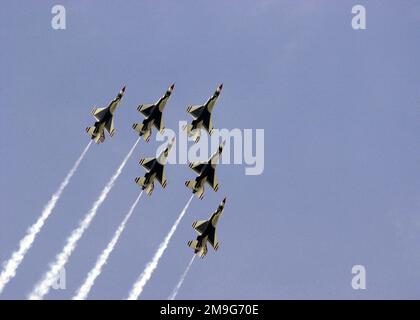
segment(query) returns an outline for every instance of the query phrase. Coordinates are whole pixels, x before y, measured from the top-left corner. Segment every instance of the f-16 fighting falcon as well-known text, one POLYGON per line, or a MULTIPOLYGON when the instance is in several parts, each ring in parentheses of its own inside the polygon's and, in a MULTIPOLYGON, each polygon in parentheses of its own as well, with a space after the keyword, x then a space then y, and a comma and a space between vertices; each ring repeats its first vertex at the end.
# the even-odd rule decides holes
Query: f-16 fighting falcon
POLYGON ((125 85, 120 91, 115 99, 111 101, 108 107, 104 108, 98 108, 94 107, 91 113, 95 117, 96 121, 93 127, 87 127, 86 130, 93 140, 98 144, 105 141, 105 134, 104 129, 106 129, 111 137, 115 134, 114 123, 114 115, 115 111, 123 96, 125 92, 125 85))
POLYGON ((213 95, 211 96, 205 104, 201 105, 195 105, 187 107, 187 112, 194 118, 192 122, 186 126, 187 134, 191 137, 193 137, 195 142, 199 141, 201 134, 201 130, 199 129, 205 128, 211 136, 213 128, 211 115, 216 102, 219 96, 223 86, 223 84, 220 84, 213 95))
POLYGON ((204 196, 204 187, 205 181, 212 187, 214 191, 218 191, 219 186, 215 172, 216 166, 221 155, 225 144, 225 140, 221 145, 219 145, 218 149, 210 158, 207 162, 198 163, 190 163, 189 166, 191 168, 199 175, 195 180, 190 180, 185 182, 186 186, 191 189, 194 194, 202 200, 204 196))
POLYGON ((217 223, 223 211, 226 200, 226 196, 218 207, 209 220, 196 221, 191 225, 198 233, 197 239, 188 242, 188 246, 194 249, 194 253, 198 255, 202 258, 206 255, 208 250, 206 245, 208 241, 212 247, 217 251, 219 247, 219 243, 217 239, 216 229, 217 223))
POLYGON ((155 104, 143 104, 138 106, 137 110, 143 114, 147 118, 141 123, 134 123, 132 127, 139 135, 143 137, 145 141, 149 141, 152 133, 152 129, 153 125, 161 132, 164 130, 165 126, 162 118, 162 114, 166 104, 174 88, 174 84, 172 84, 167 90, 163 97, 158 100, 155 104))
POLYGON ((166 163, 169 153, 174 143, 175 139, 174 137, 168 144, 164 151, 156 158, 144 158, 140 159, 139 163, 148 171, 144 177, 139 177, 135 178, 135 182, 139 185, 142 186, 142 190, 146 190, 146 192, 149 196, 152 194, 154 187, 154 181, 155 179, 165 188, 167 184, 167 181, 164 167, 166 163))

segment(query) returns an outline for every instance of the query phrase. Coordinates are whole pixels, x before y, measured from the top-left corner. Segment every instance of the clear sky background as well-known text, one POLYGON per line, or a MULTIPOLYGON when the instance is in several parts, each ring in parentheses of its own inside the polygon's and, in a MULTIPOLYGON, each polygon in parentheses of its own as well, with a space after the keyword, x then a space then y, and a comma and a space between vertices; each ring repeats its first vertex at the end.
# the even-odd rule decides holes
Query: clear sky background
MULTIPOLYGON (((94 122, 90 112, 94 105, 106 106, 125 83, 127 90, 115 117, 116 135, 90 150, 22 264, 0 298, 25 298, 64 244, 66 238, 85 214, 136 139, 132 124, 143 119, 136 109, 138 104, 155 102, 172 82, 177 83, 165 111, 165 126, 177 130, 178 121, 190 119, 185 112, 187 105, 204 102, 222 81, 225 87, 215 108, 213 121, 216 128, 263 128, 265 132, 265 170, 261 176, 245 176, 243 165, 225 165, 218 168, 220 188, 217 194, 207 188, 204 200, 194 199, 141 299, 167 299, 193 253, 185 244, 196 235, 190 224, 195 220, 207 219, 225 195, 229 198, 218 228, 220 250, 216 253, 210 248, 206 258, 195 261, 177 298, 182 299, 211 299, 420 298, 420 218, 419 111, 420 3, 416 1, 132 1, 59 1, 67 9, 67 30, 51 29, 51 8, 57 1, 3 1, 0 13, 0 160, 0 262, 8 259, 29 226, 37 219, 43 208, 89 140, 84 128, 94 122), (351 7, 356 4, 366 5, 368 30, 356 31, 351 28, 351 7), (351 286, 351 267, 357 264, 365 265, 367 272, 367 290, 354 291, 351 286)), ((183 183, 195 175, 186 165, 172 165, 167 168, 168 188, 164 191, 157 185, 151 198, 143 197, 90 295, 93 299, 120 299, 125 297, 175 220, 191 194, 183 183)), ((67 265, 67 290, 51 290, 48 299, 66 299, 73 296, 140 191, 133 179, 145 172, 138 164, 139 157, 153 156, 158 145, 154 138, 148 144, 141 142, 67 265)))

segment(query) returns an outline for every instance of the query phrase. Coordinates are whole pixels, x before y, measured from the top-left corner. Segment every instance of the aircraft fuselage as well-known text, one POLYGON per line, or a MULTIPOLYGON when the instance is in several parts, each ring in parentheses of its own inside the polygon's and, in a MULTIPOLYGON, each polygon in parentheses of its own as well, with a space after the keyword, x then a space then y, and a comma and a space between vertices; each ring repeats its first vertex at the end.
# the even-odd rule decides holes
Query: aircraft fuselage
POLYGON ((159 123, 159 119, 162 117, 162 113, 159 109, 158 106, 155 106, 149 117, 148 117, 143 120, 144 130, 144 131, 149 130, 151 129, 155 121, 157 122, 155 123, 159 123))
POLYGON ((209 179, 207 178, 215 175, 215 169, 209 164, 207 164, 203 169, 203 170, 200 174, 196 179, 196 182, 200 184, 201 186, 209 179))
POLYGON ((192 122, 193 129, 195 129, 201 126, 204 121, 205 123, 205 120, 210 118, 211 117, 211 113, 209 112, 208 108, 203 108, 203 109, 199 116, 195 119, 192 122))

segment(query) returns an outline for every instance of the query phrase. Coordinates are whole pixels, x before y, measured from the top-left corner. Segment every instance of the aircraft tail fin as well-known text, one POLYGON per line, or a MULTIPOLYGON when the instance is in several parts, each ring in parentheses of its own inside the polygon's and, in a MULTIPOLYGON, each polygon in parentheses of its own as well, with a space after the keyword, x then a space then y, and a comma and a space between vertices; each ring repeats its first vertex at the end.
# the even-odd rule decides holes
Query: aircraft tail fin
POLYGON ((101 143, 105 141, 105 136, 103 132, 100 135, 97 131, 97 128, 95 127, 87 127, 86 130, 87 134, 88 133, 92 140, 94 140, 97 144, 101 143))
POLYGON ((185 184, 188 188, 192 190, 192 191, 199 199, 203 199, 204 195, 204 188, 198 184, 196 180, 188 180, 190 181, 186 181, 185 184))
POLYGON ((188 246, 193 249, 194 249, 194 253, 199 255, 202 258, 204 258, 208 251, 207 245, 205 244, 203 244, 205 245, 200 247, 200 245, 199 241, 195 240, 190 240, 192 241, 188 241, 188 246))
POLYGON ((195 180, 189 180, 185 182, 185 186, 192 190, 194 192, 196 191, 196 187, 197 183, 195 180))
POLYGON ((151 195, 154 189, 154 183, 150 183, 146 186, 145 190, 148 196, 152 196, 151 195))
POLYGON ((152 193, 154 189, 154 183, 146 183, 146 178, 144 177, 137 177, 136 179, 135 177, 135 181, 138 185, 142 186, 142 189, 146 191, 146 192, 149 197, 152 193))
POLYGON ((143 134, 143 139, 147 142, 150 140, 152 132, 151 133, 151 129, 146 130, 143 134))
POLYGON ((188 136, 192 138, 196 144, 200 139, 201 135, 201 129, 198 128, 193 130, 189 132, 188 131, 188 136))
POLYGON ((195 128, 192 124, 188 124, 183 126, 183 130, 186 130, 188 136, 193 138, 196 144, 200 139, 201 133, 199 128, 195 128))
POLYGON ((193 128, 192 124, 188 124, 184 126, 184 129, 186 129, 188 135, 190 135, 193 129, 193 128))
POLYGON ((198 253, 201 258, 204 258, 206 255, 208 251, 207 245, 204 245, 204 246, 198 253))
POLYGON ((193 249, 196 250, 198 246, 198 241, 196 240, 190 240, 192 241, 188 241, 188 246, 193 249))
POLYGON ((141 134, 142 132, 143 126, 145 126, 141 123, 134 123, 132 126, 132 127, 137 133, 141 134))
POLYGON ((139 185, 145 187, 145 182, 146 178, 144 177, 137 177, 136 179, 135 177, 135 182, 139 185))
POLYGON ((151 130, 146 127, 143 123, 134 123, 132 126, 132 128, 140 135, 138 136, 142 136, 145 141, 147 142, 150 140, 151 134, 151 130))
POLYGON ((88 127, 87 126, 86 131, 92 138, 94 136, 95 128, 96 127, 88 127))

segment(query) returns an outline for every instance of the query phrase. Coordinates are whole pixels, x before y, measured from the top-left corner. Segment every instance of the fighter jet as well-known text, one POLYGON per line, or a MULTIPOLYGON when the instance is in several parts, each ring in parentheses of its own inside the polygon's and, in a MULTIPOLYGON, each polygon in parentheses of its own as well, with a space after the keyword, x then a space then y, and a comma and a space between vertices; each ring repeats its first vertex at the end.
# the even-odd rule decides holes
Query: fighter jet
POLYGON ((191 225, 199 234, 196 240, 188 241, 188 246, 194 249, 194 253, 198 255, 202 258, 207 254, 207 242, 217 251, 219 247, 219 243, 217 239, 216 229, 217 223, 219 219, 222 214, 226 200, 226 196, 218 207, 209 220, 196 221, 191 225))
POLYGON ((201 131, 200 129, 204 128, 211 136, 213 128, 212 121, 211 117, 213 109, 222 89, 223 85, 224 84, 220 84, 213 95, 211 96, 205 104, 201 105, 195 105, 187 107, 187 111, 193 118, 192 122, 185 127, 183 127, 187 129, 187 134, 194 139, 195 143, 199 141, 201 135, 201 131))
POLYGON ((169 153, 174 143, 175 139, 174 137, 168 144, 164 151, 156 158, 144 158, 140 159, 139 163, 148 171, 144 177, 139 177, 135 178, 135 182, 142 187, 142 190, 146 190, 147 194, 150 196, 154 189, 154 180, 156 179, 162 186, 164 189, 167 185, 167 181, 164 167, 166 163, 169 153))
POLYGON ((216 166, 225 145, 225 141, 220 145, 219 145, 218 149, 210 158, 207 162, 190 163, 188 167, 192 168, 199 176, 194 180, 185 181, 185 185, 192 190, 193 194, 200 198, 198 199, 203 199, 204 195, 204 186, 206 182, 212 187, 214 191, 218 191, 219 186, 215 172, 216 166))
POLYGON ((143 137, 145 141, 149 141, 152 133, 153 124, 161 133, 165 127, 162 117, 162 113, 169 98, 174 88, 174 84, 172 84, 167 90, 163 97, 158 100, 155 104, 143 104, 138 106, 137 110, 143 114, 147 118, 141 123, 134 123, 132 127, 139 135, 143 137))
POLYGON ((115 99, 111 101, 108 107, 104 108, 96 108, 95 106, 91 112, 96 120, 93 127, 87 127, 86 131, 97 144, 104 142, 105 138, 105 134, 104 129, 108 132, 111 137, 115 134, 114 123, 114 113, 124 94, 126 86, 124 86, 120 91, 115 99))

